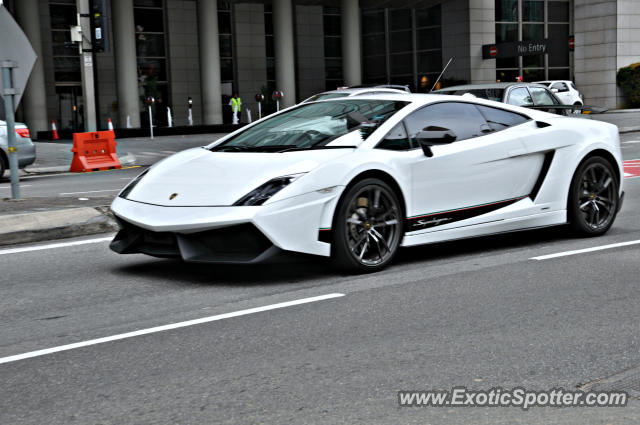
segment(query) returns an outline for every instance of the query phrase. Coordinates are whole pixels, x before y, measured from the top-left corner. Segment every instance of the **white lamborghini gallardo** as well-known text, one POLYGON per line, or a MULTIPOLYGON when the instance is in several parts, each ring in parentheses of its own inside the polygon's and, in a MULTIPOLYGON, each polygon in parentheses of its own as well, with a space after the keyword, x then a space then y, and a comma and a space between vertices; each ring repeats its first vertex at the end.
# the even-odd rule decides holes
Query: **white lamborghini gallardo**
POLYGON ((219 263, 249 263, 266 261, 282 253, 303 253, 332 257, 339 266, 357 271, 376 271, 388 265, 400 247, 569 223, 577 233, 596 236, 605 233, 611 226, 622 203, 622 161, 617 127, 610 124, 577 118, 569 118, 480 99, 438 95, 405 95, 385 94, 300 104, 251 124, 207 146, 183 151, 156 164, 133 180, 114 201, 111 209, 122 225, 110 248, 119 253, 142 253, 158 257, 175 257, 192 262, 219 263))

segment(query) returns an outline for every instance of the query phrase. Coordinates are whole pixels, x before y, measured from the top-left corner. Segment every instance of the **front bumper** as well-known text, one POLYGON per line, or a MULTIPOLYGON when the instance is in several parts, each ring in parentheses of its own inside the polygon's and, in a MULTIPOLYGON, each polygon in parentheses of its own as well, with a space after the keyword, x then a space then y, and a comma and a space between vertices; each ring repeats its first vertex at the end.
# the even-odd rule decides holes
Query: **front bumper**
POLYGON ((331 219, 340 190, 335 193, 325 194, 314 192, 286 199, 262 206, 244 207, 169 207, 142 203, 119 198, 115 199, 111 208, 120 223, 121 229, 109 247, 117 253, 143 253, 151 256, 180 258, 190 262, 223 263, 252 263, 265 261, 284 251, 325 256, 330 256, 330 245, 319 240, 318 229, 326 226, 326 222, 331 219))

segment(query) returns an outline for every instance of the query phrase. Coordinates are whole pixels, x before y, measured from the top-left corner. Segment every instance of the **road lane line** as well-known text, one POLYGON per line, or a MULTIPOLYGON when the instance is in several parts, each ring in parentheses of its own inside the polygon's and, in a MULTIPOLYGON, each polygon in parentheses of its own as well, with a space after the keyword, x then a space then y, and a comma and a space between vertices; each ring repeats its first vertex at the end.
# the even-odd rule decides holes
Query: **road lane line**
POLYGON ((0 250, 0 255, 4 255, 18 253, 51 249, 73 246, 111 241, 113 239, 113 235, 108 237, 69 242, 49 244, 45 245, 16 248, 0 250))
MULTIPOLYGON (((0 186, 0 188, 6 189, 10 189, 12 187, 9 185, 5 186, 0 186)), ((26 185, 20 184, 20 187, 30 187, 34 185, 26 185)))
POLYGON ((181 322, 119 334, 51 348, 0 358, 0 364, 8 363, 58 352, 70 350, 139 336, 166 331, 221 320, 267 311, 325 300, 344 296, 346 295, 338 292, 329 294, 279 303, 227 313, 181 322))
POLYGON ((630 241, 612 244, 589 248, 577 250, 568 251, 552 254, 535 257, 529 258, 532 260, 544 260, 561 257, 603 250, 633 245, 640 244, 640 240, 633 240, 635 241, 630 241))
POLYGON ((122 188, 118 189, 103 190, 85 191, 75 192, 63 193, 59 193, 59 195, 68 195, 81 194, 90 193, 109 192, 113 192, 122 190, 122 188))

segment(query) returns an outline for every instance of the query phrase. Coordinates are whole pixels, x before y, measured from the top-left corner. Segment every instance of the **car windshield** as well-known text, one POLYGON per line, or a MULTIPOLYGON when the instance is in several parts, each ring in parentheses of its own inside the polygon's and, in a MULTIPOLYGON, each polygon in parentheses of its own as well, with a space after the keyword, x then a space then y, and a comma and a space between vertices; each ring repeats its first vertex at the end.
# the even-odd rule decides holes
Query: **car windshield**
POLYGON ((346 97, 350 94, 347 92, 331 92, 327 93, 321 93, 313 96, 306 100, 306 102, 310 102, 314 101, 331 99, 336 98, 346 97))
POLYGON ((259 123, 211 148, 212 151, 273 152, 345 146, 336 140, 347 135, 345 142, 352 147, 364 140, 377 128, 391 116, 408 104, 407 102, 384 100, 366 100, 347 99, 328 102, 305 104, 259 123), (332 146, 327 146, 333 141, 337 142, 332 146))
POLYGON ((483 88, 481 89, 467 89, 445 90, 438 91, 438 93, 450 95, 463 95, 469 93, 479 98, 500 102, 502 102, 504 92, 504 88, 483 88))

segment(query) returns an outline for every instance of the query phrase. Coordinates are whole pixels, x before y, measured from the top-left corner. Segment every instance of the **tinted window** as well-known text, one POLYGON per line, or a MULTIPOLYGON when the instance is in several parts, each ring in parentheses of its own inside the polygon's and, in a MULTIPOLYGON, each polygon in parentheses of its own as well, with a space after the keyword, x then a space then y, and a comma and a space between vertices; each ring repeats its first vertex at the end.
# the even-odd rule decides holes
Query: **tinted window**
POLYGON ((551 86, 552 89, 557 89, 559 93, 560 92, 565 92, 569 91, 569 89, 565 83, 556 83, 551 86))
POLYGON ((527 89, 523 87, 514 89, 510 93, 509 98, 507 103, 518 106, 532 106, 533 102, 529 93, 527 89))
POLYGON ((553 105, 558 103, 552 95, 546 89, 538 87, 530 87, 530 91, 534 101, 535 105, 553 105))
POLYGON ((411 149, 411 142, 407 134, 404 124, 402 123, 397 124, 376 147, 381 149, 396 150, 407 150, 411 149))
POLYGON ((528 118, 522 115, 491 107, 480 105, 476 105, 489 125, 492 130, 497 131, 503 130, 507 128, 521 124, 529 120, 528 118))
POLYGON ((434 104, 421 109, 408 116, 405 121, 409 132, 409 136, 413 138, 420 132, 430 127, 437 127, 447 130, 453 130, 457 137, 456 141, 459 141, 479 136, 491 131, 478 109, 474 105, 465 103, 448 102, 434 104))

